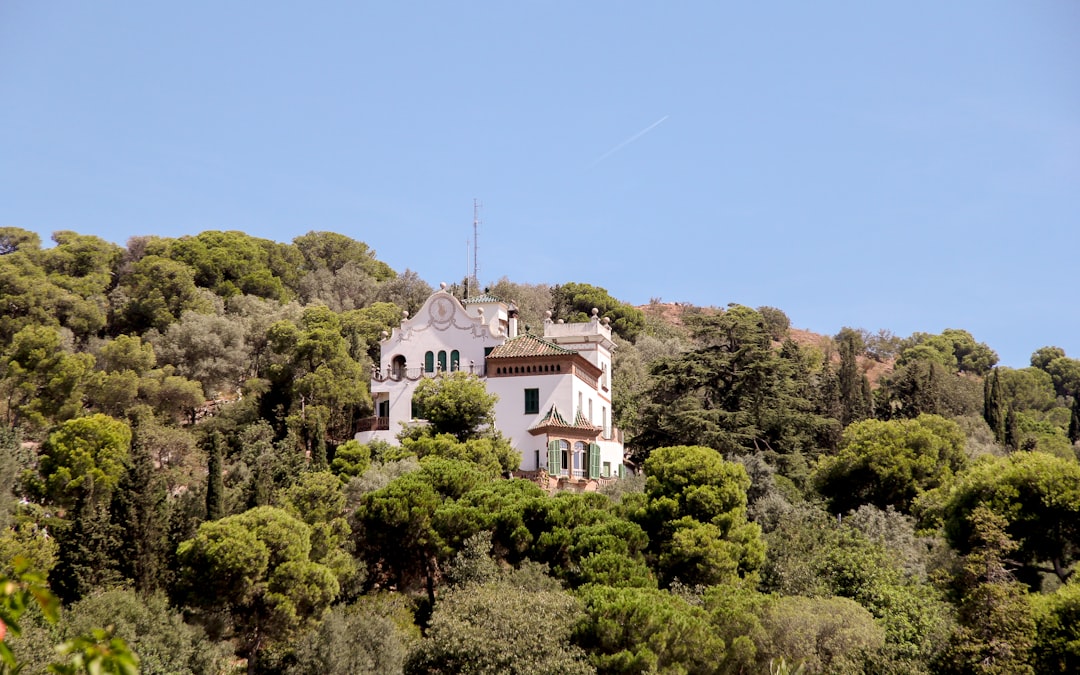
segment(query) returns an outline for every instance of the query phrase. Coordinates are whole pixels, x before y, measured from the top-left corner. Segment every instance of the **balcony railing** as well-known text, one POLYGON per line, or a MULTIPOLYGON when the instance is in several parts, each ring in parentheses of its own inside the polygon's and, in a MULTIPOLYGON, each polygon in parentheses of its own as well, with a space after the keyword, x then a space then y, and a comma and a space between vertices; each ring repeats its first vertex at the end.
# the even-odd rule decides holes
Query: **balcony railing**
POLYGON ((387 431, 390 427, 390 422, 389 417, 368 417, 359 419, 356 424, 356 432, 387 431))
MULTIPOLYGON (((381 370, 373 365, 372 370, 372 378, 376 381, 417 381, 423 378, 432 378, 447 372, 437 366, 434 371, 427 371, 422 367, 401 367, 389 366, 381 370)), ((481 377, 485 376, 484 364, 474 364, 470 363, 455 369, 451 372, 462 371, 481 377)))

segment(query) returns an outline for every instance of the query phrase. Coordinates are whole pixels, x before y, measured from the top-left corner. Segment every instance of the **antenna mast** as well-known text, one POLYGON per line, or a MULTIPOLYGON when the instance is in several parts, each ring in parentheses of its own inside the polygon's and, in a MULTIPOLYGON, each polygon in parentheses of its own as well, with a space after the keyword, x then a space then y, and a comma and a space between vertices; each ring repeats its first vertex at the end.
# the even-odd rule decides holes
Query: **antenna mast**
POLYGON ((478 229, 481 222, 479 218, 479 211, 482 205, 475 197, 474 199, 473 239, 473 280, 479 287, 479 275, 478 246, 478 229))

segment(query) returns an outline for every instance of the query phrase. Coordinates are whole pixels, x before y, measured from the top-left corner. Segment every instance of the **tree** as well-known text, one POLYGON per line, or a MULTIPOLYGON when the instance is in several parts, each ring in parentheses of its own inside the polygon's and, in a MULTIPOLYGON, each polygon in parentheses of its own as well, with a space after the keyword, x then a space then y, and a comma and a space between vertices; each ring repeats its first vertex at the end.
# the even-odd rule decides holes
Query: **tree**
POLYGON ((181 262, 156 255, 147 255, 136 262, 128 273, 121 278, 119 286, 110 297, 117 318, 112 329, 140 334, 152 328, 162 332, 166 331, 169 325, 179 320, 185 311, 208 313, 212 310, 212 304, 200 291, 196 284, 193 271, 189 266, 181 262))
POLYGON ((463 441, 448 433, 441 433, 435 436, 423 435, 417 438, 403 438, 402 447, 422 459, 427 456, 435 456, 472 462, 493 478, 516 470, 520 463, 521 456, 508 441, 501 437, 489 438, 474 438, 463 441))
POLYGON ((477 438, 494 424, 494 406, 498 399, 497 395, 488 393, 484 383, 475 375, 459 371, 421 380, 414 389, 413 400, 421 417, 428 420, 436 434, 451 434, 461 442, 477 438))
POLYGON ((312 629, 299 639, 296 654, 297 663, 286 671, 291 675, 353 675, 357 673, 367 673, 373 675, 401 675, 410 649, 419 641, 419 630, 413 623, 412 611, 407 597, 397 594, 383 593, 365 596, 352 605, 337 605, 329 611, 317 628, 312 629))
POLYGON ((10 345, 0 360, 1 389, 7 396, 8 424, 13 427, 26 423, 40 428, 75 417, 82 412, 82 394, 94 362, 92 355, 81 353, 72 353, 65 348, 60 334, 56 329, 43 326, 28 326, 15 334, 10 345))
POLYGON ((800 662, 807 672, 816 672, 854 675, 864 672, 865 658, 884 647, 884 633, 867 610, 848 598, 824 598, 780 597, 767 604, 761 616, 762 624, 769 637, 760 650, 762 660, 785 658, 800 662))
POLYGON ((719 315, 694 317, 695 334, 702 347, 658 362, 652 367, 652 381, 642 413, 641 433, 635 440, 638 454, 646 455, 651 448, 680 445, 704 445, 728 453, 741 454, 761 449, 785 456, 827 445, 835 424, 815 413, 806 380, 810 373, 802 351, 795 343, 788 341, 775 351, 760 314, 750 308, 736 305, 719 315))
POLYGON ((120 543, 119 552, 120 572, 133 582, 136 590, 147 595, 161 588, 167 555, 166 523, 167 519, 167 484, 165 478, 155 465, 153 441, 157 427, 148 409, 143 407, 137 415, 133 430, 133 438, 128 466, 118 485, 113 501, 113 521, 126 533, 120 543))
POLYGON ((594 309, 598 310, 597 316, 610 318, 612 331, 624 339, 634 341, 645 325, 644 313, 635 307, 619 301, 612 297, 605 289, 588 284, 572 282, 552 287, 551 292, 554 318, 572 322, 589 320, 594 309))
POLYGON ((224 514, 224 504, 223 463, 225 440, 223 435, 215 430, 204 440, 208 456, 208 468, 206 498, 206 512, 207 520, 212 521, 220 519, 224 514))
POLYGON ((717 635, 705 610, 674 594, 655 589, 635 588, 615 588, 593 585, 583 589, 580 594, 585 607, 585 619, 579 622, 574 632, 574 641, 588 652, 590 662, 599 673, 676 673, 699 674, 714 673, 725 657, 725 642, 717 635))
POLYGON ((200 525, 195 537, 180 544, 177 553, 180 569, 180 586, 189 605, 205 612, 224 611, 232 621, 231 629, 239 639, 239 653, 248 658, 248 672, 255 672, 260 651, 268 642, 283 638, 319 617, 340 592, 338 582, 330 568, 311 560, 311 530, 304 522, 277 508, 265 506, 200 525))
POLYGON ((645 490, 646 502, 641 518, 650 542, 650 549, 659 556, 660 576, 668 582, 677 578, 684 583, 710 585, 754 573, 764 561, 764 548, 760 538, 760 527, 746 521, 746 492, 750 482, 743 465, 724 461, 716 450, 699 446, 676 446, 656 449, 643 466, 647 477, 645 490))
POLYGON ((145 673, 174 673, 178 675, 197 675, 210 672, 220 672, 226 668, 227 660, 222 647, 207 640, 202 629, 184 622, 182 614, 169 606, 162 594, 138 594, 128 589, 95 592, 71 606, 62 617, 60 627, 62 634, 73 637, 82 634, 90 634, 97 626, 111 626, 113 635, 124 640, 131 650, 138 654, 140 670, 145 673))
POLYGON ((1065 582, 1072 574, 1071 566, 1080 555, 1080 465, 1074 460, 1064 459, 1042 452, 1016 452, 1006 457, 986 457, 952 481, 926 496, 920 505, 925 518, 932 522, 939 519, 944 522, 945 532, 950 544, 962 553, 967 553, 980 541, 978 509, 983 507, 1004 520, 1004 532, 1018 546, 1006 560, 1009 564, 1023 568, 1024 578, 1035 581, 1038 572, 1050 572, 1065 582))
POLYGON ((960 605, 961 628, 953 636, 938 665, 942 673, 1033 674, 1030 655, 1036 628, 1032 609, 1022 585, 1014 581, 1006 566, 1006 557, 1017 547, 1006 532, 1007 520, 984 506, 978 506, 971 513, 972 530, 962 575, 963 596, 960 605))
POLYGON ((865 420, 851 425, 845 430, 839 454, 823 460, 815 474, 815 482, 820 492, 830 499, 832 511, 843 513, 868 503, 883 509, 892 506, 903 512, 910 512, 914 501, 922 492, 939 486, 965 466, 964 435, 956 423, 939 416, 923 414, 912 420, 865 420))
POLYGON ((1074 581, 1061 587, 1052 593, 1031 596, 1037 625, 1036 640, 1033 649, 1034 656, 1033 663, 1037 672, 1044 673, 1058 672, 1063 673, 1080 671, 1080 585, 1074 581))
POLYGON ((835 338, 839 346, 840 358, 839 380, 840 398, 842 409, 841 421, 845 426, 851 423, 870 416, 863 390, 863 381, 866 375, 860 375, 857 360, 857 356, 864 348, 861 337, 857 332, 849 328, 845 328, 835 338))
POLYGON ((993 432, 995 440, 1000 444, 1004 444, 1006 427, 1005 422, 1006 409, 1004 402, 1004 395, 999 372, 996 367, 990 376, 985 379, 984 388, 984 410, 983 417, 993 432))
POLYGON ((426 637, 408 659, 405 668, 407 674, 449 674, 453 673, 498 674, 572 675, 592 672, 585 660, 585 654, 570 642, 571 630, 581 614, 581 606, 574 597, 563 591, 519 589, 504 582, 479 586, 471 586, 447 592, 435 607, 426 637), (542 649, 536 644, 539 639, 544 640, 542 649))
POLYGON ((126 470, 131 442, 131 430, 125 422, 100 414, 66 421, 50 434, 42 449, 39 468, 43 483, 40 488, 52 502, 62 506, 71 506, 81 497, 106 500, 126 470))

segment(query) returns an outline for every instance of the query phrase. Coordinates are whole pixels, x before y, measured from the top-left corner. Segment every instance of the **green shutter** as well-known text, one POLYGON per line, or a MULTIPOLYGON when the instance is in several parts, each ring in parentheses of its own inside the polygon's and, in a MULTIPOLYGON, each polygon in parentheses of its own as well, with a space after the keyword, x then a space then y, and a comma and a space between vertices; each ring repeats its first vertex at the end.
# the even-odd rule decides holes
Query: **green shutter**
POLYGON ((625 476, 625 465, 621 463, 618 466, 618 477, 620 478, 624 478, 625 476))
POLYGON ((438 358, 439 368, 441 372, 447 372, 447 354, 445 350, 440 350, 438 353, 438 358))
POLYGON ((460 370, 460 354, 458 350, 452 350, 450 354, 450 367, 451 371, 456 371, 460 370))
POLYGON ((561 464, 560 460, 561 450, 560 444, 558 440, 553 440, 548 442, 548 472, 550 475, 557 476, 561 474, 561 464))
POLYGON ((588 453, 589 468, 588 477, 591 479, 595 479, 600 477, 600 446, 596 443, 590 443, 588 453))
POLYGON ((427 351, 425 355, 425 372, 430 373, 434 372, 434 353, 431 351, 427 351))

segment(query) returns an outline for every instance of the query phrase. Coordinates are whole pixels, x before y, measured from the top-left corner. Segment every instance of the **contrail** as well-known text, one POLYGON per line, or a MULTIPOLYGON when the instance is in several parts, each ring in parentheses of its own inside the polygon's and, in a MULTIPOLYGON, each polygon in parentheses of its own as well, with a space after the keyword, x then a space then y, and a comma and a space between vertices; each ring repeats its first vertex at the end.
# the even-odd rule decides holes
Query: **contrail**
POLYGON ((593 161, 592 166, 594 166, 621 149, 627 145, 635 141, 668 119, 670 115, 666 115, 650 125, 612 148, 593 161))

